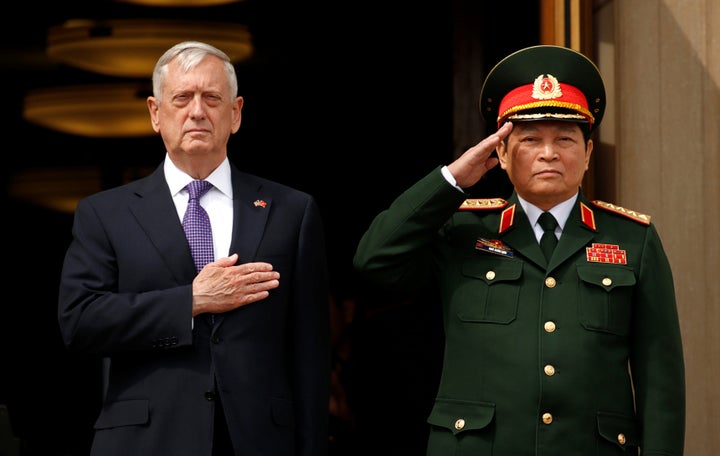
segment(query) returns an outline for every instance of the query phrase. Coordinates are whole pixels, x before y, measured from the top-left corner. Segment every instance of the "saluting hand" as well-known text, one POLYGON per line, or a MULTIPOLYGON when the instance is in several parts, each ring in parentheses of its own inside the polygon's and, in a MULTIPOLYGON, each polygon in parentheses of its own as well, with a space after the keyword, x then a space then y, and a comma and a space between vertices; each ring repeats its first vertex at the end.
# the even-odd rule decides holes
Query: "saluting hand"
POLYGON ((234 254, 207 264, 199 273, 193 281, 193 308, 192 313, 193 317, 202 313, 222 313, 264 299, 269 296, 269 290, 279 287, 279 272, 273 270, 273 266, 269 263, 261 262, 247 263, 236 265, 238 255, 234 254))
POLYGON ((448 165, 448 169, 456 180, 457 185, 461 188, 468 188, 476 184, 485 173, 497 165, 499 161, 497 157, 490 157, 491 154, 500 143, 512 130, 512 122, 506 122, 494 133, 490 135, 477 144, 469 148, 459 157, 455 161, 448 165))

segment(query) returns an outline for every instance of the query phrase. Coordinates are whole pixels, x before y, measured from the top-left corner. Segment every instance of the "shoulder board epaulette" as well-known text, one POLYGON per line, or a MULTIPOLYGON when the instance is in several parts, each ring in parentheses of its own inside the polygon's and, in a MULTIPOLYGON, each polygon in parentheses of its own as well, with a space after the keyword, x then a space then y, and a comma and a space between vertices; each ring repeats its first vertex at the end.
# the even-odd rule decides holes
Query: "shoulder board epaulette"
POLYGON ((467 199, 460 205, 459 210, 490 210, 504 208, 508 203, 507 201, 501 198, 490 198, 488 199, 467 199))
POLYGON ((641 223, 645 225, 650 225, 651 216, 637 212, 633 210, 627 209, 613 204, 598 200, 593 200, 592 203, 596 206, 605 210, 619 214, 637 222, 641 223))

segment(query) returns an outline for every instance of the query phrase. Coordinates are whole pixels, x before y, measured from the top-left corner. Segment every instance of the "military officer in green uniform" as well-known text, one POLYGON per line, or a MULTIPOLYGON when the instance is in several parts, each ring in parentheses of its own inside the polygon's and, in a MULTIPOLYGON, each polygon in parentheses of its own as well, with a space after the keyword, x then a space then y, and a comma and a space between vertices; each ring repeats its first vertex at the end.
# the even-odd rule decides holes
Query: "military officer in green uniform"
POLYGON ((389 289, 420 292, 429 284, 436 284, 441 297, 445 342, 443 369, 434 407, 427 420, 430 427, 427 456, 618 456, 622 455, 675 456, 683 455, 685 424, 684 360, 671 269, 656 229, 647 215, 609 203, 589 200, 582 192, 581 183, 593 149, 592 134, 602 120, 606 102, 604 84, 597 68, 585 55, 559 46, 532 46, 507 56, 493 68, 482 87, 480 105, 485 118, 498 129, 448 165, 436 168, 401 195, 388 208, 377 215, 361 239, 353 260, 355 268, 367 279, 389 289), (514 187, 509 199, 469 199, 464 191, 477 183, 488 170, 499 164, 514 187), (548 254, 542 249, 545 218, 550 218, 548 254))

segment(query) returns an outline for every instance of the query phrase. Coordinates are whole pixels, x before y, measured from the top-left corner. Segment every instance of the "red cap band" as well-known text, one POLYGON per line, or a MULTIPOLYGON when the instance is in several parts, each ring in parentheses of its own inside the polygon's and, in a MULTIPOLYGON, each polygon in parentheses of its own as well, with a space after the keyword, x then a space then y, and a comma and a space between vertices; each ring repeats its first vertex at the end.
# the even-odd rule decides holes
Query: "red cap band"
POLYGON ((499 127, 507 120, 536 120, 547 119, 570 120, 588 122, 591 126, 594 122, 594 117, 589 111, 586 97, 579 89, 569 84, 561 84, 550 74, 538 76, 532 84, 528 84, 515 88, 505 95, 499 105, 497 122, 499 127), (551 108, 544 112, 538 112, 537 108, 551 108), (534 113, 523 113, 532 109, 534 113))

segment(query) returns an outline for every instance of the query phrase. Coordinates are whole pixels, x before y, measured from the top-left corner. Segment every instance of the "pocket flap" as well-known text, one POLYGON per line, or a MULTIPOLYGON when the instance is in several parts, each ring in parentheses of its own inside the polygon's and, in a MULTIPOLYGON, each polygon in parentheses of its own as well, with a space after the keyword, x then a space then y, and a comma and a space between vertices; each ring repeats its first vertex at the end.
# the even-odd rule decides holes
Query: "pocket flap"
POLYGON ((601 436, 610 442, 612 442, 622 448, 626 448, 628 446, 635 447, 639 446, 639 435, 637 420, 632 417, 615 413, 603 412, 597 412, 598 430, 601 436))
POLYGON ((437 399, 434 405, 428 420, 429 424, 445 428, 456 434, 465 431, 482 429, 491 423, 495 412, 495 404, 486 402, 481 402, 465 401, 446 399, 437 399))
POLYGON ((577 268, 579 278, 585 282, 598 286, 608 291, 616 287, 629 286, 635 285, 636 279, 633 271, 629 269, 616 266, 605 267, 598 264, 580 265, 577 268))
POLYGON ((271 399, 272 407, 273 417, 276 424, 283 425, 292 425, 294 421, 293 409, 293 405, 291 401, 287 399, 278 397, 275 397, 271 399))
POLYGON ((465 261, 462 266, 462 272, 465 276, 483 280, 489 284, 495 282, 514 281, 519 279, 522 275, 522 270, 523 266, 522 262, 503 258, 480 260, 465 261))
POLYGON ((123 426, 146 424, 149 420, 149 409, 147 400, 126 400, 105 404, 95 424, 95 429, 104 429, 123 426))

